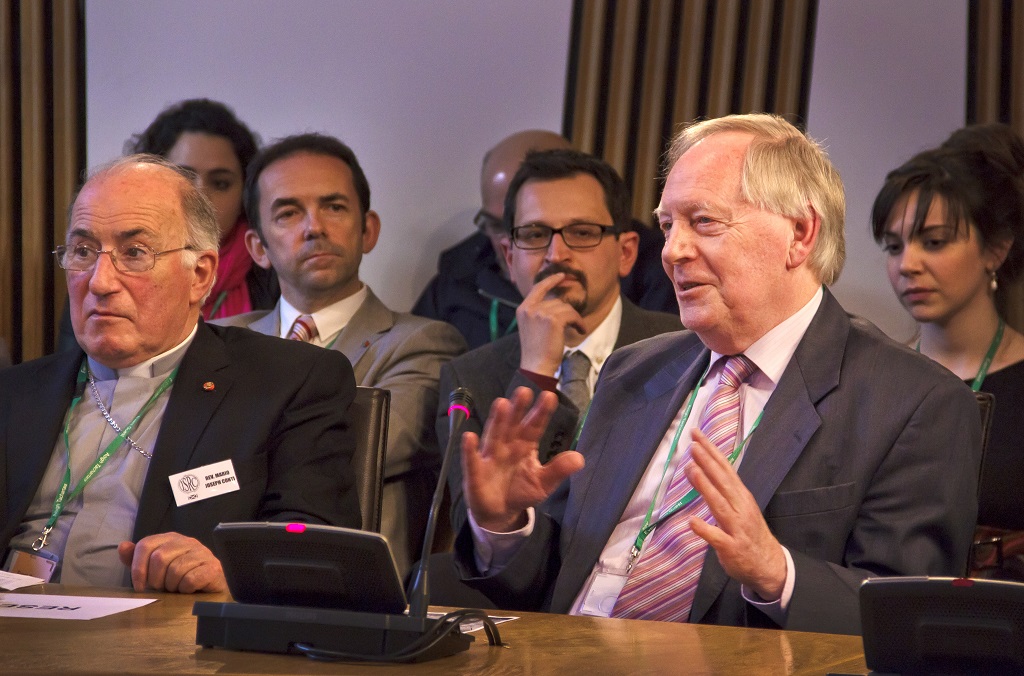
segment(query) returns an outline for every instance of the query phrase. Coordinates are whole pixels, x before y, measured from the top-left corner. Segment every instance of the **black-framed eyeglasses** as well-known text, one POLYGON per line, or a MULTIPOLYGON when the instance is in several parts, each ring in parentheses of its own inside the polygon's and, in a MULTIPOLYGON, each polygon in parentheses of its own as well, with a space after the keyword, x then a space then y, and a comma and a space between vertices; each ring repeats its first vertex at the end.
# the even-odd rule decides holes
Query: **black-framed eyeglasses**
POLYGON ((503 228, 503 223, 502 219, 491 214, 483 209, 481 209, 473 216, 473 222, 480 231, 486 234, 489 232, 500 232, 503 228))
POLYGON ((145 272, 153 269, 159 256, 175 252, 194 249, 194 247, 188 246, 157 252, 145 245, 130 243, 107 250, 102 250, 83 244, 57 246, 53 253, 56 257, 58 265, 63 269, 71 271, 89 271, 95 266, 101 253, 109 255, 114 268, 122 272, 145 272))
POLYGON ((555 229, 545 225, 537 224, 529 224, 511 229, 511 236, 513 244, 520 249, 529 250, 546 249, 550 244, 554 235, 559 234, 568 248, 575 249, 586 249, 598 246, 601 242, 605 233, 616 228, 612 225, 603 225, 588 223, 575 223, 559 229, 555 229))

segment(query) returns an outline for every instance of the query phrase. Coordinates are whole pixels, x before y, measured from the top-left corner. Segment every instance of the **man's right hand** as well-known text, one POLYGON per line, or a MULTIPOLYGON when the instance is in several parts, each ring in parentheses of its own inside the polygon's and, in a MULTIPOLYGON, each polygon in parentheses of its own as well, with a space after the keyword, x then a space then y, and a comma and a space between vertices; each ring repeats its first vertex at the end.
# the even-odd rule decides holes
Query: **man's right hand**
POLYGON ((542 502, 570 475, 584 466, 583 456, 575 451, 566 451, 557 455, 544 466, 538 461, 538 443, 557 404, 557 396, 551 392, 541 392, 533 406, 532 393, 528 388, 520 387, 514 393, 511 401, 501 398, 494 401, 481 438, 470 432, 464 433, 462 439, 463 488, 469 510, 480 527, 493 532, 511 532, 524 526, 526 522, 526 509, 542 502))
POLYGON ((587 333, 581 315, 563 299, 550 293, 567 277, 560 272, 545 278, 535 284, 518 307, 516 317, 521 347, 520 368, 538 374, 553 377, 561 364, 566 340, 566 330, 571 329, 582 335, 587 333))

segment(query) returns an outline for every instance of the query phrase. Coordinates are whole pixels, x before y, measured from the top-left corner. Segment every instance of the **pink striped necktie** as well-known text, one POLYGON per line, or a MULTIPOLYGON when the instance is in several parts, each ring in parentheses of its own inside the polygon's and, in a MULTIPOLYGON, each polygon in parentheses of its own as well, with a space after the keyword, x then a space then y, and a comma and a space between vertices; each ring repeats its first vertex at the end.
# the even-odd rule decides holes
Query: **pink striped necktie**
POLYGON ((309 342, 318 336, 316 325, 311 315, 301 315, 296 318, 286 338, 290 340, 296 340, 304 342, 309 342))
MULTIPOLYGON (((693 600, 708 544, 693 532, 689 525, 690 518, 699 517, 712 524, 716 523, 704 499, 699 496, 657 527, 632 570, 614 606, 612 617, 682 622, 688 621, 693 600)), ((757 368, 743 355, 727 357, 720 380, 708 401, 699 425, 700 429, 721 452, 728 455, 736 446, 740 419, 740 404, 739 387, 757 368)), ((678 463, 662 504, 662 509, 669 508, 690 492, 691 486, 683 470, 691 459, 691 443, 678 463)))

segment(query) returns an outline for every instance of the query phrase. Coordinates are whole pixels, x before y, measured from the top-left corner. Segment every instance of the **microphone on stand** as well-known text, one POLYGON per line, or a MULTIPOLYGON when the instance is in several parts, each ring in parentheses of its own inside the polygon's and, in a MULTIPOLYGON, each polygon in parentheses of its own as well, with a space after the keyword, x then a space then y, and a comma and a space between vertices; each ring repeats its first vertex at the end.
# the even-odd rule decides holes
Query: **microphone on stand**
POLYGON ((459 448, 461 437, 460 430, 462 425, 469 417, 473 399, 466 388, 458 387, 450 393, 448 413, 449 419, 449 439, 442 458, 439 481, 436 486, 428 516, 420 559, 413 577, 409 592, 409 617, 426 617, 429 599, 428 563, 433 546, 438 513, 442 502, 452 456, 455 448, 459 448))

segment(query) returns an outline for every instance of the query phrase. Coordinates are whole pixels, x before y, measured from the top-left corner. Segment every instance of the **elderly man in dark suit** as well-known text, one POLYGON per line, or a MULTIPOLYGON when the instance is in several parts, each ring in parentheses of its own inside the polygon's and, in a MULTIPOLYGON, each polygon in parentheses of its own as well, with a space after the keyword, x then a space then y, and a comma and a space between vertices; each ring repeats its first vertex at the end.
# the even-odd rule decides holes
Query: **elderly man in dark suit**
POLYGON ((7 570, 28 573, 63 583, 187 592, 225 590, 223 567, 212 552, 212 529, 220 521, 293 520, 357 527, 361 519, 350 467, 352 445, 345 413, 356 391, 352 368, 342 354, 262 336, 243 329, 207 326, 200 320, 200 309, 212 286, 217 262, 218 230, 213 208, 181 169, 152 156, 129 156, 101 169, 89 178, 72 204, 66 242, 54 253, 67 274, 73 328, 80 347, 0 371, 0 545, 7 570))
MULTIPOLYGON (((615 170, 602 160, 576 150, 556 149, 528 154, 509 184, 504 210, 506 235, 500 240, 511 276, 524 298, 517 311, 518 332, 471 351, 442 368, 441 393, 463 386, 470 391, 476 405, 463 429, 478 432, 492 402, 522 386, 537 392, 547 390, 558 394, 558 407, 540 444, 541 462, 573 446, 574 433, 592 395, 599 374, 612 350, 681 326, 676 316, 638 308, 621 294, 620 281, 636 263, 639 235, 631 230, 628 191, 615 170)), ((455 462, 449 477, 452 525, 457 531, 465 521, 461 468, 455 462)), ((437 433, 443 444, 448 441, 447 400, 438 408, 437 433)))
POLYGON ((578 447, 541 466, 536 450, 556 401, 546 393, 531 407, 532 394, 524 390, 494 406, 482 436, 464 435, 465 491, 472 519, 457 541, 458 563, 467 583, 488 595, 499 606, 629 618, 759 626, 838 633, 859 633, 858 586, 872 575, 954 575, 963 570, 974 524, 981 438, 978 409, 968 388, 946 370, 888 339, 867 322, 847 316, 826 288, 840 273, 844 255, 842 186, 837 172, 817 145, 779 117, 750 114, 700 122, 681 132, 670 149, 666 184, 657 213, 667 240, 662 261, 674 281, 682 319, 690 331, 660 336, 617 351, 605 367, 578 447))

